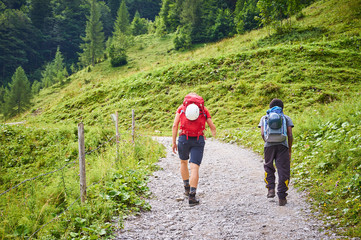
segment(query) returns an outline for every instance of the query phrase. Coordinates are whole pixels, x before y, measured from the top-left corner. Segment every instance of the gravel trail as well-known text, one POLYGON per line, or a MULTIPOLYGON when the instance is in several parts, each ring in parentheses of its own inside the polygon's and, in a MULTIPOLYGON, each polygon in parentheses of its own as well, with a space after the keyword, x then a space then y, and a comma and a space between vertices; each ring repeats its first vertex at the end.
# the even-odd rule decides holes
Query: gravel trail
POLYGON ((188 205, 187 198, 183 196, 184 189, 179 170, 180 162, 179 157, 171 152, 171 138, 161 137, 156 139, 167 147, 167 157, 159 160, 159 166, 164 169, 154 173, 149 184, 153 196, 149 201, 152 207, 152 211, 143 213, 139 216, 129 217, 124 224, 124 228, 116 233, 116 239, 246 239, 340 239, 333 234, 327 234, 323 230, 323 222, 316 219, 302 195, 291 186, 289 191, 288 204, 283 207, 278 206, 278 198, 266 199, 267 190, 263 181, 264 174, 261 156, 249 150, 239 146, 208 139, 206 141, 204 157, 200 169, 200 177, 197 195, 200 199, 200 205, 192 207, 188 205))

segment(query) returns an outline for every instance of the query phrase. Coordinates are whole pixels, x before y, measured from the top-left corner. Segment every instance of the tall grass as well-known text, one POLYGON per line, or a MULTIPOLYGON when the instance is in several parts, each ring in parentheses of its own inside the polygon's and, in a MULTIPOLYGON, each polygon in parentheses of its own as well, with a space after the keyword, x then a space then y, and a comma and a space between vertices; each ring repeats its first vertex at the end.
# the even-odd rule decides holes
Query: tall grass
POLYGON ((330 222, 329 226, 338 230, 342 227, 346 227, 345 234, 356 237, 361 235, 361 205, 360 201, 361 195, 361 179, 360 175, 361 165, 361 151, 360 147, 361 143, 360 137, 361 131, 360 122, 361 110, 361 98, 359 96, 347 101, 334 103, 327 106, 314 107, 309 109, 308 114, 306 112, 298 118, 299 126, 295 132, 297 136, 294 147, 295 151, 293 167, 293 174, 296 185, 310 193, 314 204, 325 212, 333 217, 330 222))
MULTIPOLYGON (((3 167, 1 177, 1 192, 24 180, 58 168, 75 159, 74 163, 55 173, 24 183, 0 197, 1 212, 0 217, 0 239, 24 238, 28 237, 50 221, 56 219, 34 236, 41 239, 67 239, 71 237, 84 237, 89 238, 110 236, 114 225, 110 223, 114 216, 121 216, 126 213, 149 209, 150 207, 141 197, 149 193, 146 183, 147 175, 156 168, 154 164, 163 154, 163 148, 153 143, 149 137, 137 136, 133 145, 130 134, 122 132, 119 149, 119 158, 117 160, 116 147, 113 141, 93 153, 86 155, 87 183, 87 200, 86 204, 80 204, 79 197, 80 193, 79 180, 79 168, 76 156, 72 155, 74 151, 72 141, 76 139, 73 129, 60 128, 43 130, 31 127, 2 125, 1 138, 2 152, 8 159, 20 157, 25 149, 27 153, 24 157, 30 157, 29 162, 19 161, 13 167, 3 167), (20 139, 22 148, 17 150, 19 143, 13 143, 13 139, 20 139), (67 211, 58 218, 54 218, 63 211, 67 211), (62 143, 54 139, 64 138, 62 143), (41 150, 39 146, 46 149, 47 153, 41 150), (35 143, 42 140, 42 143, 35 143)), ((87 153, 93 150, 100 144, 99 140, 108 138, 109 131, 102 129, 88 129, 85 133, 87 153)))

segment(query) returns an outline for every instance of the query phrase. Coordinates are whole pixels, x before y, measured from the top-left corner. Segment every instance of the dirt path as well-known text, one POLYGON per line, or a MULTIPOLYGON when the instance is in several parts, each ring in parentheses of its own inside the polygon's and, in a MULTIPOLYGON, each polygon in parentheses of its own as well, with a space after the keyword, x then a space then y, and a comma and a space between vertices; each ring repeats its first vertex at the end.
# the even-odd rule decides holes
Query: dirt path
POLYGON ((160 142, 167 147, 167 157, 160 160, 159 165, 164 169, 154 173, 149 184, 154 197, 149 200, 152 207, 152 211, 143 213, 138 217, 131 217, 126 220, 124 229, 117 233, 116 239, 336 239, 335 234, 327 235, 323 231, 323 222, 316 220, 301 194, 296 191, 291 187, 289 191, 288 204, 284 207, 278 206, 278 198, 266 199, 267 192, 263 180, 264 173, 261 156, 239 146, 223 143, 213 140, 206 140, 205 154, 200 170, 200 179, 197 194, 201 201, 200 205, 189 208, 187 200, 183 195, 183 185, 179 171, 179 160, 177 155, 171 153, 171 138, 157 138, 160 142))

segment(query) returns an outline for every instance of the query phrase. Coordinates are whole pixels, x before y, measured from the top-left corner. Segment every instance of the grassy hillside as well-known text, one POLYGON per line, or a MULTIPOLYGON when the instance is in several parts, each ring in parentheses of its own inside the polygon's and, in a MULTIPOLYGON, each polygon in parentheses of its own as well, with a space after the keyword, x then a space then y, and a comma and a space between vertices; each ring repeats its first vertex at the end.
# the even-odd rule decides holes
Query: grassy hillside
POLYGON ((216 43, 200 45, 187 52, 175 52, 172 48, 172 35, 159 39, 153 36, 142 36, 135 39, 133 48, 129 52, 130 64, 119 68, 111 68, 108 61, 103 62, 90 69, 86 69, 70 76, 65 85, 44 89, 36 99, 34 106, 30 112, 14 120, 26 120, 28 126, 75 126, 80 120, 93 129, 112 125, 110 114, 119 111, 121 129, 126 130, 131 127, 131 109, 135 109, 137 130, 151 134, 158 134, 158 130, 169 135, 175 111, 186 93, 194 91, 203 96, 214 121, 220 132, 220 137, 226 141, 238 142, 260 152, 262 151, 262 142, 256 127, 260 118, 264 114, 271 99, 277 97, 284 100, 286 114, 291 116, 295 124, 295 142, 293 158, 293 181, 300 189, 309 192, 310 199, 316 208, 333 217, 328 226, 350 236, 361 236, 361 182, 360 171, 361 167, 360 132, 361 46, 361 0, 322 0, 303 10, 304 17, 298 20, 292 19, 292 28, 282 34, 278 34, 268 29, 262 29, 216 43))
POLYGON ((129 124, 129 109, 134 108, 138 114, 139 127, 156 129, 169 127, 175 109, 180 103, 184 94, 190 91, 197 91, 205 98, 215 120, 225 128, 256 123, 270 99, 276 96, 284 99, 287 104, 287 110, 296 113, 313 104, 325 104, 348 97, 352 97, 358 92, 360 80, 360 57, 359 53, 360 41, 360 24, 359 1, 321 1, 304 10, 305 17, 299 21, 293 20, 293 27, 289 32, 282 34, 274 34, 264 29, 217 43, 200 46, 189 52, 179 53, 172 50, 171 36, 161 39, 147 36, 137 38, 130 52, 130 65, 112 69, 107 61, 97 65, 88 72, 84 70, 70 77, 67 87, 59 86, 44 90, 40 95, 32 111, 26 118, 32 122, 52 122, 77 121, 80 117, 87 123, 94 125, 108 121, 109 111, 119 110, 125 125, 129 124))

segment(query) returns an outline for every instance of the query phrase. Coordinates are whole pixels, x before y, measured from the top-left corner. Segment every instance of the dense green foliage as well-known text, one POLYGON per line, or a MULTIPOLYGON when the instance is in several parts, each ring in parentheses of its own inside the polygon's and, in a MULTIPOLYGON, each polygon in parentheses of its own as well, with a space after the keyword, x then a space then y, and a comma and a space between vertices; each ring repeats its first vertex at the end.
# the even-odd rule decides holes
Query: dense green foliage
POLYGON ((189 31, 190 37, 193 43, 202 43, 212 41, 217 41, 224 38, 232 36, 237 32, 241 33, 255 29, 260 25, 265 26, 272 25, 283 31, 282 20, 299 12, 304 7, 313 1, 285 0, 281 1, 267 0, 247 0, 229 1, 207 0, 163 0, 161 9, 159 15, 162 24, 164 24, 168 33, 174 32, 178 29, 186 27, 189 31))
MULTIPOLYGON (((114 215, 131 214, 140 210, 149 210, 150 206, 145 201, 143 197, 149 195, 149 190, 146 184, 147 175, 156 167, 152 164, 163 154, 162 148, 154 143, 148 138, 137 136, 135 144, 131 143, 129 134, 121 133, 119 160, 116 160, 116 150, 114 140, 93 153, 86 155, 87 167, 87 200, 85 204, 80 204, 79 197, 79 186, 77 158, 78 154, 77 131, 76 126, 48 126, 46 130, 42 128, 33 127, 0 125, 0 142, 2 146, 0 150, 0 193, 25 180, 60 168, 65 166, 65 168, 51 174, 24 183, 0 197, 0 205, 2 214, 0 216, 0 239, 17 239, 28 238, 39 228, 50 221, 57 215, 67 211, 55 221, 34 236, 43 239, 57 239, 82 238, 91 239, 110 236, 115 226, 112 222, 114 215)), ((90 128, 85 125, 86 151, 88 153, 113 136, 114 130, 103 128, 90 128)), ((117 224, 122 225, 122 217, 117 224)))
POLYGON ((30 20, 26 15, 26 14, 19 10, 6 10, 0 13, 0 65, 1 72, 0 79, 0 85, 7 87, 7 83, 11 81, 11 77, 19 66, 23 66, 23 69, 28 72, 39 67, 39 62, 41 62, 41 47, 42 41, 39 41, 40 31, 33 26, 30 20))
MULTIPOLYGON (((40 81, 42 71, 45 64, 51 61, 58 47, 60 48, 64 57, 64 62, 69 72, 70 65, 78 63, 78 53, 82 51, 80 46, 82 42, 81 36, 85 36, 86 22, 86 16, 89 15, 90 5, 87 0, 33 0, 28 2, 20 0, 13 1, 3 0, 0 3, 0 52, 2 53, 0 57, 0 86, 6 86, 11 81, 11 77, 20 65, 28 74, 30 82, 40 81)), ((126 2, 130 13, 130 22, 133 18, 137 10, 142 19, 148 19, 153 20, 159 12, 161 5, 161 0, 127 0, 126 2)), ((110 37, 113 30, 114 23, 120 4, 120 0, 107 0, 105 1, 98 1, 104 32, 106 38, 110 37)))

